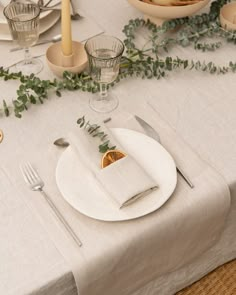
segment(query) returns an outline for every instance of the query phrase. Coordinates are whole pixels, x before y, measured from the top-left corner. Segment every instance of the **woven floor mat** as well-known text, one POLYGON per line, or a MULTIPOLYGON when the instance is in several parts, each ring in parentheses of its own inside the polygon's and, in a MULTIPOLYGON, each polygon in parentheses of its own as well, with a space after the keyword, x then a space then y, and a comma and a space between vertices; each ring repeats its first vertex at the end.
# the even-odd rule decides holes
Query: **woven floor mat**
POLYGON ((204 277, 200 280, 188 287, 175 294, 178 295, 236 295, 236 260, 234 260, 218 268, 204 277))

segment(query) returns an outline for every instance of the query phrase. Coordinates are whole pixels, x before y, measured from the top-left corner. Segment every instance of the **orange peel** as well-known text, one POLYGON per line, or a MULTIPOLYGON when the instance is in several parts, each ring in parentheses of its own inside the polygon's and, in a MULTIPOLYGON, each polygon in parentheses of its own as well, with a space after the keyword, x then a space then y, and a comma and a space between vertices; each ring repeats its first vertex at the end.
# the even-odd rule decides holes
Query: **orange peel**
POLYGON ((125 153, 119 150, 109 150, 103 155, 101 163, 101 167, 104 168, 117 161, 125 157, 126 155, 125 153))

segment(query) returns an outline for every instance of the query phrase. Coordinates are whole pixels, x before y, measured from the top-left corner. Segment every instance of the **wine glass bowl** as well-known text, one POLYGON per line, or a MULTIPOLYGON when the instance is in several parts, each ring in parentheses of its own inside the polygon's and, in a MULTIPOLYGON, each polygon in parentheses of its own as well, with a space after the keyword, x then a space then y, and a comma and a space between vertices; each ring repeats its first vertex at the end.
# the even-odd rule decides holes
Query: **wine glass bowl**
POLYGON ((17 64, 16 68, 24 74, 29 74, 33 73, 35 74, 39 73, 42 69, 42 63, 38 60, 31 58, 29 51, 29 48, 37 42, 39 34, 39 22, 40 10, 39 6, 35 3, 28 0, 23 0, 18 1, 16 0, 7 5, 4 9, 3 13, 7 20, 12 37, 13 40, 17 42, 19 46, 25 49, 25 57, 24 61, 17 64))
POLYGON ((90 105, 92 109, 98 112, 109 112, 115 109, 118 105, 118 99, 107 90, 109 84, 115 81, 119 73, 120 61, 124 50, 124 46, 122 42, 117 38, 112 36, 104 35, 101 35, 90 38, 86 43, 85 48, 88 58, 89 70, 91 76, 93 80, 99 84, 100 96, 90 99, 90 105))

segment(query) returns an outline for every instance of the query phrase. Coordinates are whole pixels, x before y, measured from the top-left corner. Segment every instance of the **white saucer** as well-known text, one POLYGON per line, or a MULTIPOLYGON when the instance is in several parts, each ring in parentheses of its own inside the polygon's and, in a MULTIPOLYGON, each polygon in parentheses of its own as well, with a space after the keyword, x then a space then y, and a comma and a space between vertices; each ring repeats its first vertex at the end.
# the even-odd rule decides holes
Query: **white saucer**
POLYGON ((79 159, 75 158, 70 147, 65 150, 59 159, 56 170, 56 181, 59 189, 66 201, 73 207, 81 213, 95 219, 106 221, 117 221, 128 220, 140 217, 150 213, 161 207, 171 196, 176 186, 177 180, 176 166, 170 154, 157 142, 151 138, 141 133, 126 129, 115 128, 111 130, 125 150, 125 152, 132 155, 136 160, 157 182, 159 189, 153 192, 144 198, 140 199, 126 207, 119 209, 110 198, 105 195, 93 177, 85 173, 85 170, 79 159))

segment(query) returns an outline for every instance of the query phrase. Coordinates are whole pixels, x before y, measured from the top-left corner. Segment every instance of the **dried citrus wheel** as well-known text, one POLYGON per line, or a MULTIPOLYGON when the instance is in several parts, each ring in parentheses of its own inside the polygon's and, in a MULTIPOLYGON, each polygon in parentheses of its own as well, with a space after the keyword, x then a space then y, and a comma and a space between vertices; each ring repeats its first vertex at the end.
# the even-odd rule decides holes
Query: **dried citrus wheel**
POLYGON ((108 166, 118 160, 126 156, 126 154, 121 151, 117 150, 109 150, 103 155, 102 159, 102 163, 101 164, 102 168, 104 168, 108 166))

